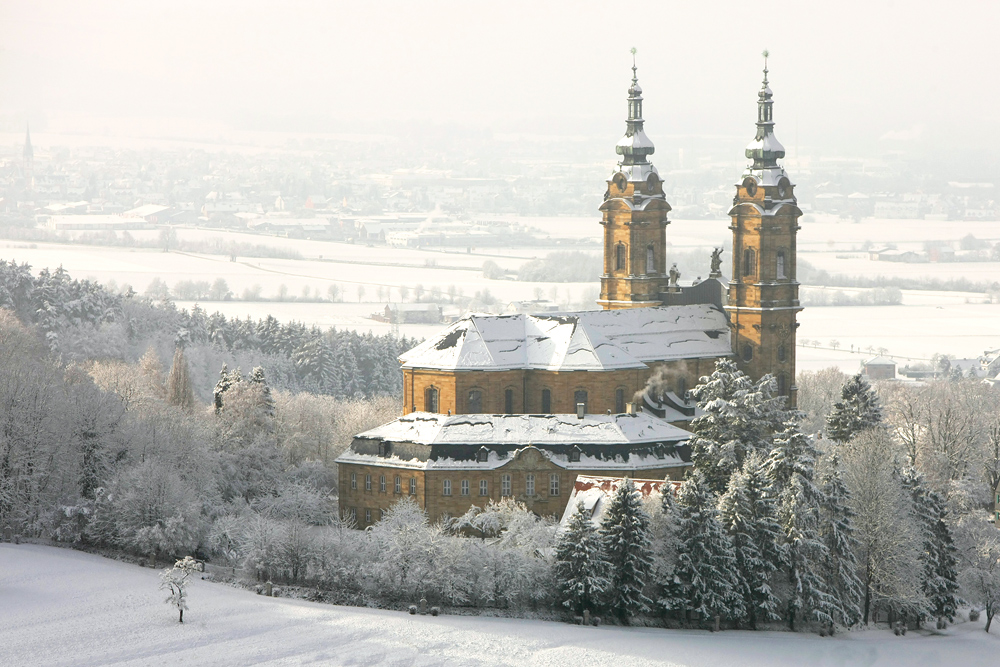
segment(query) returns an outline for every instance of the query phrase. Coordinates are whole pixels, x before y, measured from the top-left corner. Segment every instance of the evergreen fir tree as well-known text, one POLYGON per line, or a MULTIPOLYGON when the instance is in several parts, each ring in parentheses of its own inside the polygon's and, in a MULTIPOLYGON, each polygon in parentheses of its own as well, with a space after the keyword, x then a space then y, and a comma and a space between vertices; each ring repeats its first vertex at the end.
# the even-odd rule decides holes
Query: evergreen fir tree
POLYGON ((269 417, 273 417, 275 406, 271 391, 266 379, 263 367, 258 366, 253 369, 249 378, 250 383, 260 387, 262 404, 265 414, 269 417))
POLYGON ((854 515, 849 505, 850 494, 840 475, 839 458, 834 453, 827 462, 821 482, 822 503, 820 511, 820 524, 821 534, 828 551, 824 574, 831 592, 837 598, 837 608, 833 620, 846 626, 854 625, 861 620, 860 602, 862 594, 862 586, 857 574, 857 563, 854 551, 852 519, 854 515))
POLYGON ((651 600, 643 594, 652 564, 650 525, 650 518, 642 507, 640 494, 630 479, 625 478, 611 498, 601 524, 601 533, 605 553, 610 569, 608 596, 609 607, 623 623, 628 623, 630 616, 648 610, 651 600))
POLYGON ((686 609, 687 605, 683 583, 676 573, 677 567, 676 563, 680 549, 680 543, 678 535, 679 513, 673 491, 668 482, 664 485, 661 501, 662 528, 665 534, 659 536, 657 547, 661 552, 656 554, 655 562, 659 565, 655 573, 658 579, 659 595, 656 603, 666 612, 678 612, 686 609))
POLYGON ((767 472, 770 484, 769 492, 777 501, 779 523, 782 527, 787 557, 788 579, 790 586, 785 602, 785 611, 790 629, 795 630, 795 621, 800 615, 825 626, 834 622, 834 617, 842 612, 823 575, 823 564, 827 562, 830 554, 819 532, 819 510, 823 500, 822 494, 813 482, 816 452, 811 440, 800 432, 795 422, 789 422, 781 433, 776 435, 773 449, 768 457, 767 472))
POLYGON ((167 380, 167 398, 168 402, 185 410, 191 410, 194 406, 194 399, 193 390, 190 379, 188 365, 181 347, 175 349, 172 365, 167 380))
POLYGON ((228 370, 227 364, 223 363, 219 379, 213 390, 215 414, 221 414, 223 407, 224 394, 232 385, 234 381, 228 370))
POLYGON ((716 500, 700 472, 695 472, 681 487, 677 500, 679 550, 676 575, 680 582, 687 608, 707 620, 719 616, 724 618, 741 619, 746 613, 746 608, 739 592, 745 585, 740 576, 732 543, 720 524, 716 500))
POLYGON ((947 511, 945 502, 938 493, 926 487, 919 473, 911 467, 903 472, 902 485, 911 495, 914 511, 923 541, 920 557, 923 572, 921 588, 928 601, 928 613, 938 619, 952 621, 961 602, 958 593, 957 551, 949 528, 945 520, 947 511))
POLYGON ((769 451, 773 434, 792 416, 785 407, 786 397, 777 394, 774 379, 768 374, 755 383, 739 369, 731 359, 717 360, 715 371, 691 391, 704 413, 692 421, 691 429, 695 435, 691 442, 693 468, 701 472, 711 491, 717 495, 723 492, 732 473, 740 468, 747 453, 759 450, 769 451))
POLYGON ((741 470, 736 471, 731 478, 726 492, 719 501, 720 521, 732 540, 739 577, 738 593, 742 596, 751 628, 756 629, 758 621, 778 620, 780 616, 777 612, 779 601, 772 591, 772 580, 776 571, 784 562, 781 527, 778 522, 773 498, 768 494, 768 481, 765 468, 766 460, 762 453, 755 452, 748 455, 741 470))
POLYGON ((581 500, 571 518, 566 529, 558 539, 555 550, 555 573, 559 588, 563 597, 562 604, 581 616, 586 609, 592 612, 597 610, 600 599, 609 586, 608 573, 609 567, 604 557, 602 541, 581 500))
POLYGON ((842 389, 841 401, 837 402, 827 420, 828 436, 834 440, 842 443, 846 442, 859 432, 880 425, 883 420, 882 409, 877 394, 860 372, 849 379, 842 389))

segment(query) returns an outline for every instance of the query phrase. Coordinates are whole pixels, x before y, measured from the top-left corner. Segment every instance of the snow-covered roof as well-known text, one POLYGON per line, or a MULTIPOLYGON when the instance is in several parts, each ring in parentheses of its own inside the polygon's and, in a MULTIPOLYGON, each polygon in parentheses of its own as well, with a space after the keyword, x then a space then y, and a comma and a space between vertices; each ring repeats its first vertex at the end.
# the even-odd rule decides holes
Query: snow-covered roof
POLYGON ((542 314, 469 315, 400 357, 403 367, 443 370, 490 370, 535 369, 560 371, 577 370, 608 370, 646 367, 647 362, 695 358, 712 358, 731 355, 728 324, 724 312, 711 304, 542 314))
POLYGON ((582 420, 574 414, 532 415, 495 415, 485 414, 445 415, 433 413, 414 412, 383 425, 357 435, 358 438, 429 445, 444 444, 482 445, 491 444, 597 444, 601 445, 676 442, 688 439, 691 433, 645 413, 602 415, 585 415, 582 420))
MULTIPOLYGON (((589 519, 595 526, 599 526, 610 499, 624 482, 623 477, 612 477, 579 475, 577 478, 563 514, 560 524, 565 527, 570 519, 577 510, 577 506, 582 502, 589 519)), ((648 479, 632 479, 633 483, 644 499, 661 497, 665 487, 669 487, 674 494, 682 482, 648 479)))
POLYGON ((876 365, 890 365, 895 366, 898 364, 893 359, 883 356, 877 356, 863 363, 865 366, 876 365))
POLYGON ((170 207, 156 204, 146 204, 130 210, 123 213, 124 216, 143 217, 157 214, 170 209, 170 207))

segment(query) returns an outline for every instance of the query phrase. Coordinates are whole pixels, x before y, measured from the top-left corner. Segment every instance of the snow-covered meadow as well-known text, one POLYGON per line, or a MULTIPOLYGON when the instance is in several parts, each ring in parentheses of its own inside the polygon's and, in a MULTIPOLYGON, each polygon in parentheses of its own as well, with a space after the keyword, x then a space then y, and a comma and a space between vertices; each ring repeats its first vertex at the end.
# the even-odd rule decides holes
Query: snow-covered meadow
POLYGON ((960 623, 942 632, 912 632, 901 638, 886 630, 856 631, 828 638, 802 633, 728 631, 716 634, 703 631, 612 627, 586 628, 554 622, 466 616, 411 616, 402 612, 334 606, 291 599, 263 597, 221 584, 196 580, 189 590, 189 608, 182 626, 158 589, 158 571, 67 549, 0 543, 0 664, 41 666, 154 665, 452 665, 457 666, 500 665, 653 665, 779 667, 785 665, 961 665, 965 667, 995 665, 1000 651, 1000 636, 983 632, 983 621, 960 623))

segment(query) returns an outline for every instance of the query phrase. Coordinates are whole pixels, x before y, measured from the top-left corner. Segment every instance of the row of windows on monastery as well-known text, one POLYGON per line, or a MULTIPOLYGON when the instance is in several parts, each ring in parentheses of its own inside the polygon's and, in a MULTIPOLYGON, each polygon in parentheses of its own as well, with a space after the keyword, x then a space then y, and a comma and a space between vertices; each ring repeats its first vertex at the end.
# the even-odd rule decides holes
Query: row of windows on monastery
MULTIPOLYGON (((505 497, 512 497, 513 479, 511 474, 505 473, 500 476, 500 496, 505 497)), ((524 495, 531 497, 536 496, 536 473, 526 473, 523 480, 524 495)), ((560 479, 558 474, 551 473, 548 480, 548 496, 557 498, 560 494, 560 479)), ((460 479, 458 485, 458 490, 461 496, 467 497, 472 495, 473 483, 466 479, 460 479)), ((454 491, 453 480, 444 478, 441 482, 441 496, 452 496, 454 491)), ((489 480, 481 479, 476 482, 478 489, 478 496, 483 497, 490 497, 489 480)), ((401 476, 396 475, 393 480, 393 494, 402 495, 404 485, 401 476)), ((378 479, 378 493, 388 493, 388 482, 386 474, 381 474, 378 479)), ((416 477, 410 477, 407 482, 408 495, 413 496, 417 495, 417 481, 416 477)), ((373 478, 371 474, 366 474, 364 478, 364 491, 373 492, 373 478)), ((351 490, 358 490, 358 474, 352 472, 350 478, 351 490)))
MULTIPOLYGON (((481 388, 469 389, 465 412, 469 414, 483 414, 484 392, 481 388)), ((438 388, 431 386, 425 390, 424 403, 426 412, 438 413, 440 406, 440 393, 438 388)), ((540 394, 540 414, 552 414, 552 390, 543 387, 540 394)), ((589 402, 587 389, 576 389, 573 394, 573 405, 577 407, 582 404, 584 413, 588 413, 589 402)), ((515 414, 515 389, 511 387, 504 390, 504 414, 515 414)), ((626 409, 626 390, 623 386, 615 389, 615 413, 624 413, 626 409)), ((686 381, 682 378, 677 381, 680 395, 686 390, 686 381)))

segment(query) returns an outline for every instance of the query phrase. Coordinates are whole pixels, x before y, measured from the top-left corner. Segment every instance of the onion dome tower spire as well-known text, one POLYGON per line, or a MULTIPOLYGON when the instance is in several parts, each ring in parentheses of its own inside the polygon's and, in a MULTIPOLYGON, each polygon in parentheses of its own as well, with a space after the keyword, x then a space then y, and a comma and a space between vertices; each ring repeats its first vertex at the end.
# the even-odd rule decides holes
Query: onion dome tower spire
POLYGON ((733 241, 732 276, 726 309, 730 318, 733 351, 742 370, 755 379, 770 373, 776 378, 778 392, 788 397, 789 406, 795 406, 795 342, 799 304, 796 259, 798 220, 802 213, 797 204, 793 185, 778 160, 786 155, 784 148, 774 135, 773 95, 769 86, 767 62, 768 52, 764 51, 764 78, 758 95, 756 135, 746 148, 745 155, 751 161, 744 172, 729 214, 732 219, 733 241))
POLYGON ((620 157, 617 168, 609 179, 601 210, 604 230, 604 269, 601 279, 601 294, 598 304, 607 309, 631 308, 663 305, 661 294, 667 292, 668 284, 665 257, 665 232, 669 208, 657 170, 647 159, 654 151, 654 145, 644 132, 642 88, 639 84, 633 47, 632 83, 628 90, 628 111, 625 136, 617 142, 615 150, 620 157))

